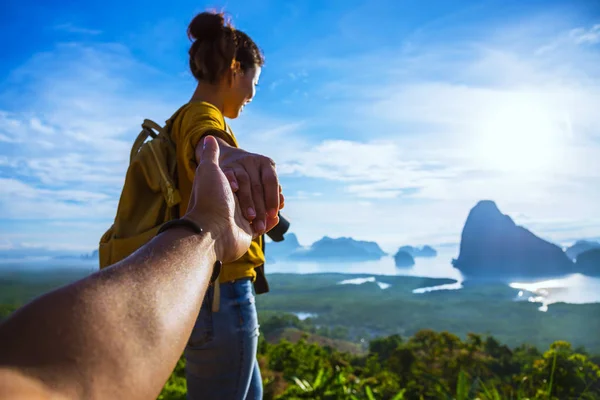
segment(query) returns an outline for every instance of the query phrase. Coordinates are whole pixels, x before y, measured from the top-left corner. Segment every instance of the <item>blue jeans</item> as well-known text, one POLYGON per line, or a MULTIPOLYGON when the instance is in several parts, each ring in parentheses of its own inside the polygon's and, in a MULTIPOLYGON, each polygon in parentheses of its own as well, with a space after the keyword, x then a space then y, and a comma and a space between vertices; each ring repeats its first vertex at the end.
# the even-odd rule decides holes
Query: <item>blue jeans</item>
POLYGON ((220 310, 214 314, 211 310, 213 295, 213 286, 208 289, 192 333, 185 350, 188 399, 193 400, 201 399, 206 400, 216 399, 221 400, 262 400, 262 382, 259 366, 256 358, 259 330, 253 285, 248 277, 234 282, 220 283, 220 310))

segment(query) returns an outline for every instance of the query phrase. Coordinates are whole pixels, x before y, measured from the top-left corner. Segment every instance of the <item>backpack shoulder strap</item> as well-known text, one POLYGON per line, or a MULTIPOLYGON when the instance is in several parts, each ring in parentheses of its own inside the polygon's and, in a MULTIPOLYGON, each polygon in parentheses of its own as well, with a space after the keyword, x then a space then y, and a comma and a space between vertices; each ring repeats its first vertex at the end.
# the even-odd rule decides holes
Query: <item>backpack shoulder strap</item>
POLYGON ((158 127, 159 134, 162 129, 157 124, 150 120, 146 119, 142 124, 142 130, 139 134, 135 140, 133 145, 131 149, 130 158, 130 164, 138 153, 144 143, 149 136, 153 138, 157 138, 157 134, 151 129, 158 127))
POLYGON ((171 129, 174 122, 182 111, 184 111, 182 110, 190 104, 186 103, 179 108, 165 123, 164 130, 163 128, 163 133, 167 135, 170 138, 171 129))
POLYGON ((178 109, 166 122, 164 127, 149 119, 145 119, 142 124, 142 130, 134 142, 130 155, 130 164, 133 159, 149 136, 154 139, 158 137, 159 135, 167 139, 170 144, 174 147, 175 145, 170 136, 171 127, 173 123, 182 110, 187 106, 187 103, 178 109))

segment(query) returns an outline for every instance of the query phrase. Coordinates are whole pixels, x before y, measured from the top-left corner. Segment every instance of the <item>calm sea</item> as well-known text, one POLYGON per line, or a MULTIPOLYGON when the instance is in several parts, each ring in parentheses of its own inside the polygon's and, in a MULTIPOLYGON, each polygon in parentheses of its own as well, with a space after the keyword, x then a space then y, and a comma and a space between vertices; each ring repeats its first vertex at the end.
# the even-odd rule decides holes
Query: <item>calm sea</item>
MULTIPOLYGON (((278 261, 267 266, 267 272, 296 273, 300 274, 326 272, 371 274, 376 275, 396 275, 455 279, 458 283, 433 287, 426 287, 415 290, 416 294, 434 290, 461 290, 463 278, 459 271, 453 268, 450 262, 456 255, 456 251, 444 251, 434 258, 417 258, 414 266, 410 268, 397 268, 392 257, 385 257, 377 261, 332 263, 278 261)), ((539 303, 541 311, 546 311, 551 304, 559 302, 579 304, 600 302, 600 279, 576 274, 549 280, 537 280, 513 282, 508 285, 515 290, 515 301, 527 301, 539 303)), ((91 272, 98 268, 96 260, 67 259, 55 259, 39 258, 26 260, 0 260, 0 271, 18 268, 20 270, 45 270, 57 268, 79 268, 91 272)), ((360 284, 366 280, 350 281, 349 283, 360 284)), ((383 284, 380 289, 384 290, 388 287, 383 284)))
MULTIPOLYGON (((385 257, 377 261, 341 263, 291 262, 277 262, 268 266, 268 272, 306 273, 327 272, 352 273, 362 273, 378 275, 399 275, 438 278, 449 278, 457 280, 457 283, 432 287, 426 287, 415 290, 416 294, 436 290, 458 290, 462 288, 463 277, 460 272, 452 267, 451 260, 457 255, 455 251, 440 252, 436 258, 416 258, 414 267, 407 268, 397 268, 392 257, 385 257)), ((551 304, 560 302, 576 304, 593 303, 600 303, 600 278, 589 277, 579 274, 574 274, 549 280, 535 280, 515 282, 510 283, 509 286, 515 289, 515 301, 528 301, 540 304, 539 311, 546 311, 551 304)), ((365 282, 363 280, 351 283, 365 282)))

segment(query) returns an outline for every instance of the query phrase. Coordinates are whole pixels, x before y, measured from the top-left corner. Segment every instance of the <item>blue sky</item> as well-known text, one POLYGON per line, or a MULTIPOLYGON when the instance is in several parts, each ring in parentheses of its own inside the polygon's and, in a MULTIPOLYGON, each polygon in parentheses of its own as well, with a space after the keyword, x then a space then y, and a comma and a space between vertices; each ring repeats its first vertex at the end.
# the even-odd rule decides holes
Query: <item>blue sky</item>
POLYGON ((133 1, 126 2, 7 1, 0 6, 2 60, 0 71, 0 250, 41 248, 83 252, 92 250, 114 216, 132 142, 144 117, 163 121, 193 94, 194 82, 188 71, 186 26, 195 14, 208 8, 223 8, 230 13, 236 26, 250 34, 263 50, 267 60, 256 99, 232 125, 243 147, 269 156, 277 161, 287 199, 286 210, 303 245, 325 236, 347 236, 379 242, 389 252, 404 244, 457 243, 468 210, 480 199, 494 199, 503 211, 544 238, 565 244, 577 238, 600 238, 600 3, 593 1, 339 1, 323 2, 230 1, 225 3, 133 1))

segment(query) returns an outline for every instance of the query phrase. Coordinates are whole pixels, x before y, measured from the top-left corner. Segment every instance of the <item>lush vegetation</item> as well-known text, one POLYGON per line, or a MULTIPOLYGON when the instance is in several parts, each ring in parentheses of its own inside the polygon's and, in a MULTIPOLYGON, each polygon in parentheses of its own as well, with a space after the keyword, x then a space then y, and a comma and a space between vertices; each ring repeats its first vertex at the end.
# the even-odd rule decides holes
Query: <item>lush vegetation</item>
MULTIPOLYGON (((388 283, 390 287, 383 291, 374 281, 358 285, 338 285, 341 280, 374 275, 326 274, 299 275, 295 274, 269 274, 271 293, 257 297, 257 305, 262 317, 285 313, 304 312, 314 314, 311 323, 304 326, 298 325, 298 329, 336 339, 347 339, 354 343, 368 343, 372 338, 397 334, 408 337, 423 329, 451 332, 463 338, 470 332, 489 334, 512 348, 526 342, 541 348, 546 348, 555 341, 564 340, 572 343, 574 347, 584 347, 595 354, 600 352, 600 304, 552 304, 547 312, 540 312, 536 303, 514 301, 517 292, 506 285, 496 283, 468 285, 459 290, 446 290, 414 295, 411 291, 421 287, 452 283, 450 279, 436 279, 400 276, 375 276, 378 282, 388 283)), ((0 318, 21 304, 42 293, 86 275, 90 271, 80 270, 55 270, 51 272, 39 272, 0 273, 0 318)))
POLYGON ((398 334, 404 337, 412 336, 423 329, 451 332, 464 339, 469 332, 493 335, 496 339, 512 347, 526 343, 547 349, 554 341, 565 340, 577 347, 582 346, 595 354, 600 352, 600 304, 552 304, 546 313, 538 310, 539 304, 515 300, 517 291, 501 283, 466 284, 461 290, 445 290, 419 294, 411 293, 414 289, 454 282, 447 279, 435 279, 400 276, 329 274, 298 275, 294 274, 269 274, 271 292, 257 297, 257 305, 261 314, 269 312, 303 312, 315 314, 312 322, 323 329, 331 330, 342 328, 347 332, 347 338, 354 342, 368 341, 376 337, 398 334), (387 283, 390 287, 382 291, 375 281, 357 285, 338 285, 344 279, 374 276, 378 282, 387 283))
MULTIPOLYGON (((600 399, 600 359, 587 353, 600 354, 600 304, 577 305, 555 304, 546 313, 538 311, 536 304, 514 301, 515 291, 502 284, 469 285, 460 290, 413 294, 415 288, 451 283, 451 280, 392 276, 378 276, 377 281, 392 285, 384 290, 372 282, 356 285, 338 285, 341 280, 372 275, 317 274, 311 275, 274 274, 270 276, 271 293, 257 298, 262 333, 259 354, 267 399, 546 399, 600 399), (312 313, 311 319, 299 320, 293 312, 312 313)), ((0 319, 35 296, 86 275, 90 271, 81 270, 0 274, 0 319)), ((181 359, 159 397, 163 399, 185 399, 185 361, 181 359)))
POLYGON ((23 271, 4 267, 0 274, 0 320, 21 306, 35 297, 81 278, 89 274, 89 270, 81 269, 56 269, 41 271, 37 270, 23 271))
POLYGON ((21 305, 35 297, 88 275, 90 271, 86 269, 57 269, 29 270, 23 271, 18 269, 16 265, 14 270, 3 265, 0 271, 0 304, 6 305, 10 304, 17 305, 21 305))
MULTIPOLYGON (((568 342, 556 341, 543 353, 533 346, 523 345, 513 349, 500 343, 494 337, 469 334, 464 341, 452 333, 423 330, 406 340, 397 334, 372 340, 363 355, 342 352, 333 347, 318 344, 319 339, 308 333, 294 343, 284 339, 271 344, 263 338, 258 349, 264 382, 265 399, 291 400, 296 399, 479 399, 485 400, 516 399, 564 400, 569 399, 600 399, 600 369, 597 358, 590 357, 583 349, 573 349, 568 342)), ((185 360, 181 359, 159 399, 185 399, 185 360)), ((288 317, 272 316, 265 324, 270 327, 277 326, 277 330, 285 330, 284 322, 307 324, 288 317)))

